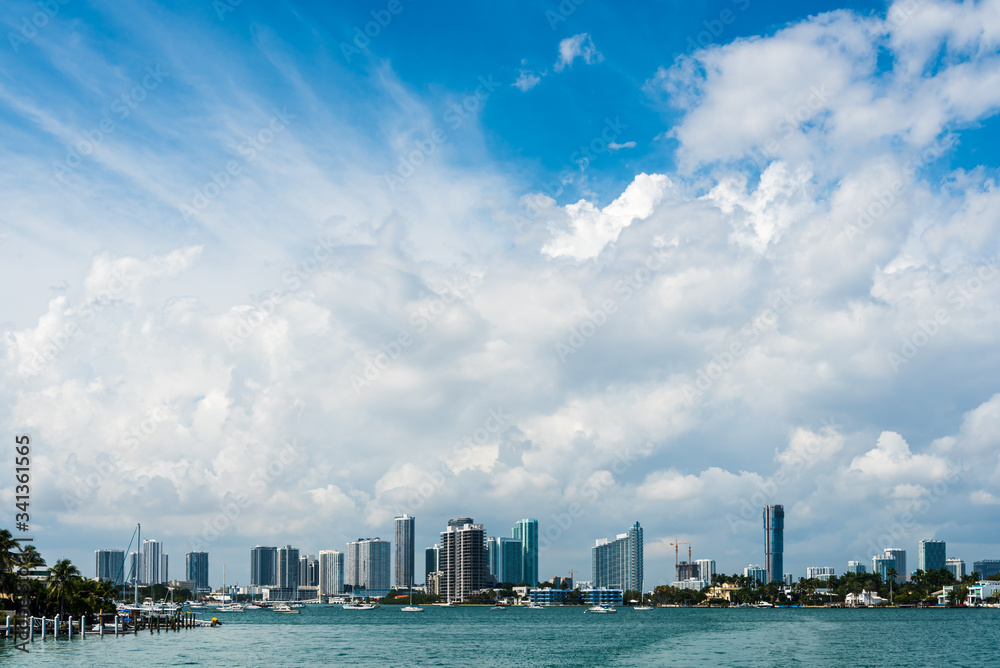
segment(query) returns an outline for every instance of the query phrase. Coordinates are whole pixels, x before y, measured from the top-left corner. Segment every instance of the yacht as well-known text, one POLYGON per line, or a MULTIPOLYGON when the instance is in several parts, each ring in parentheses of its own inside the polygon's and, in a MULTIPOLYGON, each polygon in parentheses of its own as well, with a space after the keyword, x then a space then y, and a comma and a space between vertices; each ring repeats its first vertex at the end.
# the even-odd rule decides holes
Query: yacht
POLYGON ((408 605, 402 607, 400 612, 423 612, 424 610, 421 606, 414 606, 412 602, 412 594, 413 588, 411 579, 409 590, 409 600, 408 605))
POLYGON ((544 607, 535 602, 529 602, 525 607, 529 609, 543 609, 544 607))
POLYGON ((589 607, 585 612, 604 614, 616 613, 617 611, 614 607, 604 604, 600 604, 589 607))
POLYGON ((278 614, 301 614, 299 610, 295 609, 289 605, 285 603, 281 603, 274 606, 273 611, 278 614))
POLYGON ((489 609, 492 610, 499 611, 506 610, 506 606, 502 604, 497 604, 493 606, 489 609))

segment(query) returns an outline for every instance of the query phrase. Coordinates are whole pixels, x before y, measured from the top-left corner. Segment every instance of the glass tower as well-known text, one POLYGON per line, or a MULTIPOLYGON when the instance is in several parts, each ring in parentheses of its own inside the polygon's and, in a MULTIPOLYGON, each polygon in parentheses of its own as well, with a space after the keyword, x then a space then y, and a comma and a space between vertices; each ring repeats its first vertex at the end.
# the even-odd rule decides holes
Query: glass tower
POLYGON ((765 565, 767 582, 783 582, 783 544, 784 514, 783 505, 769 505, 764 507, 763 519, 765 534, 765 565))
POLYGON ((523 582, 532 587, 537 586, 538 582, 538 519, 523 519, 518 521, 512 529, 512 538, 521 542, 522 556, 522 564, 521 573, 523 582))
POLYGON ((185 567, 185 579, 195 582, 195 593, 199 593, 205 591, 210 591, 209 584, 209 577, 208 552, 191 552, 186 554, 185 567))
POLYGON ((251 549, 251 561, 250 584, 257 586, 272 586, 276 584, 276 576, 277 548, 269 546, 257 546, 251 549))
POLYGON ((918 568, 924 571, 939 570, 945 568, 946 562, 946 542, 938 540, 923 540, 919 542, 918 555, 918 568))
POLYGON ((643 542, 643 531, 637 521, 626 533, 617 535, 615 540, 599 539, 592 549, 592 578, 594 587, 627 590, 641 591, 643 584, 644 555, 643 542))
POLYGON ((117 549, 108 549, 95 551, 95 558, 96 562, 95 575, 98 579, 111 581, 116 584, 121 584, 125 576, 124 571, 124 551, 117 549))
POLYGON ((409 588, 414 581, 415 549, 415 518, 404 515, 395 518, 395 559, 394 566, 395 586, 409 588))

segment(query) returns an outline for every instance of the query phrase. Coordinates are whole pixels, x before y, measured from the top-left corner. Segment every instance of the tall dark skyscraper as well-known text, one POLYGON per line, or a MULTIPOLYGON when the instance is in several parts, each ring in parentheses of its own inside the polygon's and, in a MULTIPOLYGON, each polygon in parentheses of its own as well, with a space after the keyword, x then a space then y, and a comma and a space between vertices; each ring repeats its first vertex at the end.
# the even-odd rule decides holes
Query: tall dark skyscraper
POLYGON ((250 573, 251 585, 262 586, 272 586, 276 584, 277 576, 277 548, 269 546, 257 546, 251 549, 251 571, 250 573))
POLYGON ((512 529, 512 538, 521 542, 522 558, 521 576, 524 582, 531 586, 538 586, 538 563, 539 559, 538 538, 538 519, 527 518, 518 521, 512 529))
POLYGON ((765 534, 765 567, 767 574, 767 582, 783 582, 783 545, 784 511, 782 505, 769 505, 764 507, 763 519, 765 534))
POLYGON ((191 552, 186 555, 185 579, 195 582, 196 593, 206 592, 210 591, 209 583, 208 556, 208 552, 191 552))
POLYGON ((409 588, 414 580, 415 548, 415 519, 405 514, 395 518, 395 538, 394 583, 397 588, 409 588))

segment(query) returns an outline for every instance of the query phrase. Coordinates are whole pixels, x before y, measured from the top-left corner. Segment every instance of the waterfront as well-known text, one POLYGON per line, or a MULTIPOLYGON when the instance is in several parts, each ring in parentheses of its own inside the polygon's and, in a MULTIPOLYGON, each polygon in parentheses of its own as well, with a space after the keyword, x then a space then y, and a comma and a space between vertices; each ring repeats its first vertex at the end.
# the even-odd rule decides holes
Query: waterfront
POLYGON ((727 666, 852 665, 877 666, 918 665, 977 666, 995 664, 997 642, 1000 638, 1000 609, 711 609, 667 608, 641 612, 622 607, 616 615, 585 615, 582 607, 491 611, 485 607, 427 608, 423 614, 405 614, 390 605, 371 612, 348 612, 336 606, 307 606, 301 615, 276 615, 268 610, 220 616, 224 627, 119 637, 33 642, 30 655, 17 651, 10 642, 0 642, 0 664, 7 666, 181 665, 292 666, 318 665, 382 666, 600 666, 723 665, 727 666))

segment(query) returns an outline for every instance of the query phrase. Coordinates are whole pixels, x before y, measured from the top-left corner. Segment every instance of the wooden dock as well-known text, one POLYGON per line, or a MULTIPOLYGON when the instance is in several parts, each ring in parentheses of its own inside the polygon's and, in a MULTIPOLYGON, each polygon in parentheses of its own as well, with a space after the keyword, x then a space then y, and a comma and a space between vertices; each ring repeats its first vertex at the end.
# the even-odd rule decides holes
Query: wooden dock
POLYGON ((57 616, 51 619, 40 617, 19 618, 15 619, 8 615, 4 624, 0 629, 0 638, 31 642, 53 638, 83 639, 89 636, 112 636, 137 635, 140 630, 155 633, 178 631, 199 627, 195 614, 191 612, 178 612, 169 614, 144 612, 134 619, 132 615, 119 612, 77 617, 69 616, 64 620, 57 616))

